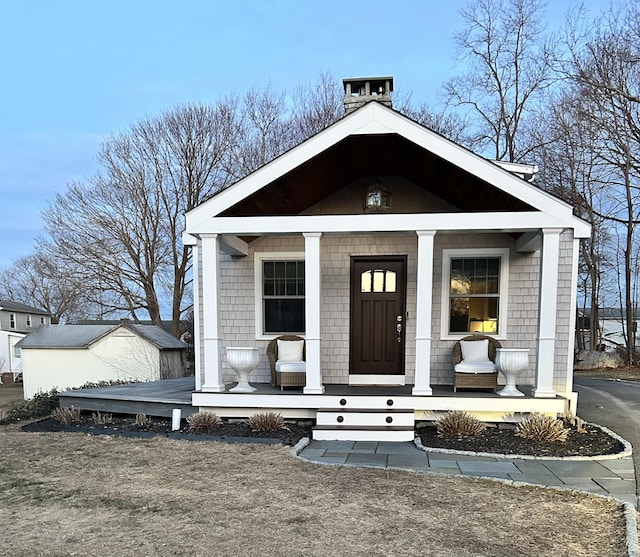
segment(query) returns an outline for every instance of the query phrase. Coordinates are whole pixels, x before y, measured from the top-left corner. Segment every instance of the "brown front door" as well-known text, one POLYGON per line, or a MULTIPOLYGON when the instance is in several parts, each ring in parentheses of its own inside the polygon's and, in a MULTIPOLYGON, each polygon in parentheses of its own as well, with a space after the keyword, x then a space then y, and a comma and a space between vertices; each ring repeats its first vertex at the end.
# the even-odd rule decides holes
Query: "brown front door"
POLYGON ((351 263, 351 312, 350 335, 350 374, 400 375, 404 374, 405 320, 406 257, 401 256, 372 258, 353 257, 351 263))

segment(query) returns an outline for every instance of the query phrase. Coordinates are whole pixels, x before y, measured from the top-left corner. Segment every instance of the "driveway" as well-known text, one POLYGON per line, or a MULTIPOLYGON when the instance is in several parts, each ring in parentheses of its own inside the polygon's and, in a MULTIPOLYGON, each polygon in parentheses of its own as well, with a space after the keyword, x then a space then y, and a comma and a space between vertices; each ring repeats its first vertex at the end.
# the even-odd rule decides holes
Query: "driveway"
MULTIPOLYGON (((633 456, 637 482, 640 475, 640 382, 600 379, 574 378, 574 388, 578 393, 578 400, 577 415, 584 420, 604 426, 613 431, 631 443, 633 447, 633 456)), ((637 485, 635 492, 639 493, 637 485)))

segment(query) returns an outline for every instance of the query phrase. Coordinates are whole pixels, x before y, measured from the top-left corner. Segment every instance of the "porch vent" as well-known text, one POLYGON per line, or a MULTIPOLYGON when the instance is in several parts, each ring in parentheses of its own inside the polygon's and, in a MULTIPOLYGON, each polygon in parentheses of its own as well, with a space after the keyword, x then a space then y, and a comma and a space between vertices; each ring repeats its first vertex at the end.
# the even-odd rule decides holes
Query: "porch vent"
POLYGON ((350 113, 371 101, 379 102, 392 109, 392 101, 391 94, 393 90, 393 77, 366 77, 364 78, 347 78, 343 79, 343 84, 345 93, 344 102, 345 115, 350 113))

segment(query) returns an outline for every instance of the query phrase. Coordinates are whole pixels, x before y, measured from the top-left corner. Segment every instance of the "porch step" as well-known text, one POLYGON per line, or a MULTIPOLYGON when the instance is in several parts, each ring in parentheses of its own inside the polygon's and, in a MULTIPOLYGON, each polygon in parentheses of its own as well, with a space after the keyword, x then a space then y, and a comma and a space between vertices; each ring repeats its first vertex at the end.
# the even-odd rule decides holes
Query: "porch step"
POLYGON ((321 426, 313 427, 313 440, 337 440, 360 441, 395 441, 400 442, 411 441, 415 438, 413 426, 390 426, 386 427, 370 426, 321 426))
POLYGON ((414 411, 410 409, 372 408, 328 408, 317 410, 316 425, 313 430, 313 438, 320 440, 350 440, 357 441, 361 440, 382 441, 411 441, 414 437, 414 411))

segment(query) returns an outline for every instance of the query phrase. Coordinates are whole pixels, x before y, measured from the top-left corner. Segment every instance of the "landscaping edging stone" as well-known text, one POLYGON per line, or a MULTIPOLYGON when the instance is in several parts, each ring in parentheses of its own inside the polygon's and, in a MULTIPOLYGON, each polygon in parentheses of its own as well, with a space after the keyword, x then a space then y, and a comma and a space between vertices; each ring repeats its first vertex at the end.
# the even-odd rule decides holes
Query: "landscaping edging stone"
POLYGON ((424 446, 419 436, 414 437, 414 443, 418 449, 428 452, 456 455, 486 457, 510 459, 537 460, 585 461, 596 460, 614 460, 632 456, 632 447, 629 442, 614 432, 603 426, 589 422, 585 422, 592 426, 598 428, 613 438, 619 441, 624 447, 623 451, 617 453, 587 456, 568 456, 564 457, 544 456, 494 453, 467 451, 455 449, 437 448, 424 446))

